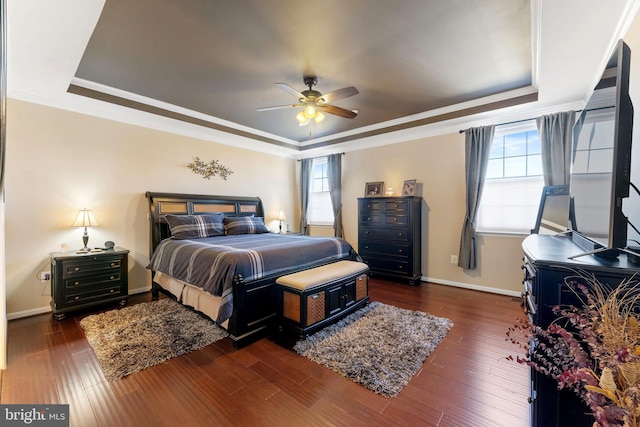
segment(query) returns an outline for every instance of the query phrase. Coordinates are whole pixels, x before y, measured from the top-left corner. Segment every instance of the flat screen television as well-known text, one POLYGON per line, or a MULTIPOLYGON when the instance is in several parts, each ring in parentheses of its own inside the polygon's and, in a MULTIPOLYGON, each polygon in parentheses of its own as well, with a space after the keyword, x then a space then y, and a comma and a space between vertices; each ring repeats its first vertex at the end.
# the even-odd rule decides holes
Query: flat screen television
POLYGON ((570 182, 570 197, 574 220, 569 224, 574 242, 587 253, 606 258, 614 258, 618 256, 619 250, 627 247, 627 219, 622 210, 623 199, 629 196, 630 181, 633 117, 633 107, 629 93, 630 48, 621 40, 617 44, 600 81, 579 117, 573 130, 572 160, 570 182))

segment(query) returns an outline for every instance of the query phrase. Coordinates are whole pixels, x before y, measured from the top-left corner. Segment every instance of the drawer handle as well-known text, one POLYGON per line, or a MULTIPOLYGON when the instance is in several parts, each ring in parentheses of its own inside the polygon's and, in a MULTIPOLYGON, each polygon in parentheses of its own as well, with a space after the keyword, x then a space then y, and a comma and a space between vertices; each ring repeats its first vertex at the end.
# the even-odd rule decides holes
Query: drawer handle
POLYGON ((371 218, 369 217, 368 216, 367 221, 371 221, 371 218))
POLYGON ((115 280, 115 276, 110 276, 110 280, 115 280))
POLYGON ((79 271, 80 269, 80 267, 76 267, 75 266, 74 271, 79 271))
POLYGON ((369 234, 369 231, 365 231, 365 234, 369 234))
POLYGON ((112 262, 111 265, 111 267, 114 267, 118 265, 118 263, 116 262, 112 262))
POLYGON ((398 236, 401 237, 403 236, 403 233, 398 233, 398 236))
POLYGON ((403 251, 404 250, 400 249, 399 248, 398 253, 403 253, 403 251))
POLYGON ((78 300, 80 299, 80 296, 77 296, 73 299, 78 300))
POLYGON ((369 249, 369 246, 367 245, 365 245, 365 249, 369 249))
POLYGON ((403 269, 403 266, 400 266, 398 267, 400 271, 401 270, 403 269))
POLYGON ((117 291, 115 289, 111 289, 110 292, 111 293, 113 293, 117 291))
POLYGON ((394 218, 393 221, 396 222, 399 220, 396 218, 394 218))
POLYGON ((394 204, 394 207, 397 208, 398 208, 398 204, 394 204))
POLYGON ((79 283, 81 282, 77 281, 75 283, 74 281, 74 286, 77 286, 81 284, 79 283))
POLYGON ((319 294, 315 294, 310 297, 313 299, 317 299, 319 298, 319 294))

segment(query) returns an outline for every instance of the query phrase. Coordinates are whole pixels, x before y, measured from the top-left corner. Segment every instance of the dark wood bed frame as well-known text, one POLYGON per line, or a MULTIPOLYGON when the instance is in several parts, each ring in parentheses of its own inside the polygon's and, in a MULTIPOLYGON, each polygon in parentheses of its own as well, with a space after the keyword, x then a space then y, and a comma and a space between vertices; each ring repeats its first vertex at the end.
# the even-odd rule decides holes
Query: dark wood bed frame
MULTIPOLYGON (((180 215, 190 215, 220 213, 230 217, 241 216, 265 217, 264 205, 259 197, 220 196, 146 192, 150 210, 150 258, 159 243, 171 235, 165 218, 165 214, 180 215)), ((228 323, 227 329, 236 347, 241 346, 271 334, 277 324, 276 280, 279 276, 300 270, 294 269, 274 276, 270 276, 257 280, 245 282, 241 276, 234 277, 233 294, 233 313, 228 323)), ((152 293, 157 296, 159 292, 170 294, 154 281, 152 271, 152 293)), ((356 254, 353 250, 346 259, 355 260, 356 254)), ((315 267, 324 263, 319 263, 308 268, 315 267)))

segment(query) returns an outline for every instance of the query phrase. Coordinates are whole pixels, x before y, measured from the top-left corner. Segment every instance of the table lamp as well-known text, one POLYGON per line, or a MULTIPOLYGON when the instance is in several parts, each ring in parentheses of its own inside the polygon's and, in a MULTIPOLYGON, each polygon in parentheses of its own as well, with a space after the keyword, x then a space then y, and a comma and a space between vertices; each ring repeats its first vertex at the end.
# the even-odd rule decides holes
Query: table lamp
POLYGON ((92 212, 92 211, 85 208, 80 210, 75 220, 72 225, 72 227, 84 227, 83 242, 84 246, 80 251, 90 251, 90 249, 87 245, 89 236, 88 237, 87 227, 99 225, 92 212))
POLYGON ((286 220, 286 218, 283 210, 281 210, 278 212, 277 219, 279 222, 279 234, 282 234, 282 221, 286 220))

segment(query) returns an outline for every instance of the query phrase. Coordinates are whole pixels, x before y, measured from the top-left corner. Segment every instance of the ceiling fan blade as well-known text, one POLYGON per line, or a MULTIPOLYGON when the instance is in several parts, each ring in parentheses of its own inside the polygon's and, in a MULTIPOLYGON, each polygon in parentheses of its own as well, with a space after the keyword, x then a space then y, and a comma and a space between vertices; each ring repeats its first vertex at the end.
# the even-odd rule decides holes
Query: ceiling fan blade
POLYGON ((353 96, 358 94, 359 92, 355 87, 351 86, 352 87, 347 87, 330 92, 322 95, 321 99, 323 99, 325 103, 330 103, 340 99, 342 99, 353 96))
POLYGON ((322 105, 321 108, 326 112, 330 114, 346 118, 352 119, 357 116, 358 112, 353 110, 349 110, 344 108, 331 105, 322 105))
POLYGON ((303 105, 301 104, 289 104, 285 105, 273 106, 257 108, 256 111, 266 111, 280 109, 295 107, 299 107, 303 105))
POLYGON ((307 100, 306 96, 301 93, 295 89, 286 84, 282 83, 275 83, 275 85, 294 96, 301 102, 305 100, 307 100))

